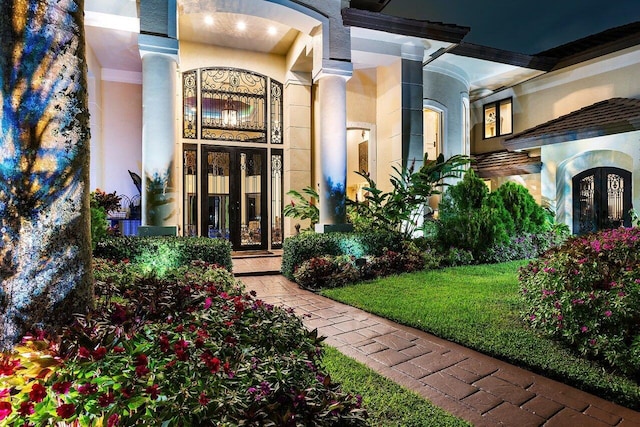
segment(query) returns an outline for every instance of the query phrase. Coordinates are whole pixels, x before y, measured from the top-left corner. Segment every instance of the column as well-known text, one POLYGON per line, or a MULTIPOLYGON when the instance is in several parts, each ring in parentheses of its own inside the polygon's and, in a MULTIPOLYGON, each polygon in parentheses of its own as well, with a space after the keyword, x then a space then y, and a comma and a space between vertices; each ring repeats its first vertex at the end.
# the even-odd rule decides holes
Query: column
MULTIPOLYGON (((176 49, 167 49, 165 45, 160 49, 155 46, 147 50, 141 48, 143 81, 143 114, 142 151, 142 226, 139 230, 139 235, 175 235, 177 231, 177 182, 175 174, 175 147, 177 131, 176 103, 177 42, 176 49)), ((163 45, 171 39, 161 38, 163 45)))
POLYGON ((346 165, 347 156, 346 147, 346 81, 351 75, 351 69, 324 70, 316 75, 319 115, 318 119, 319 133, 318 149, 319 153, 318 161, 319 181, 319 208, 320 212, 319 223, 315 226, 318 232, 346 230, 346 165))
POLYGON ((415 170, 417 170, 422 166, 424 157, 423 138, 423 82, 422 63, 424 51, 424 47, 419 45, 405 44, 401 48, 402 54, 401 67, 402 89, 402 167, 409 167, 415 160, 415 170))

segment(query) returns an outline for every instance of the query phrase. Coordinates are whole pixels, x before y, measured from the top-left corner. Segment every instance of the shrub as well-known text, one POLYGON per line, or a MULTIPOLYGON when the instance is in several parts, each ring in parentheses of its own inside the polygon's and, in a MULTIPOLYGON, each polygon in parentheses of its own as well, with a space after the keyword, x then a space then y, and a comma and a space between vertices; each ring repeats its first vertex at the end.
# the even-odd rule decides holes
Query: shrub
POLYGON ((449 266, 458 266, 474 264, 475 260, 472 252, 464 249, 460 249, 455 247, 450 247, 445 253, 442 260, 442 264, 449 266))
POLYGON ((481 255, 480 261, 487 263, 498 263, 524 259, 531 259, 539 256, 549 249, 562 243, 567 237, 562 233, 558 233, 552 230, 536 234, 525 233, 511 237, 507 243, 494 245, 481 255))
POLYGON ((637 378, 640 373, 640 287, 640 228, 620 229, 571 238, 560 247, 551 250, 521 270, 519 279, 527 309, 524 315, 526 322, 534 328, 565 343, 584 355, 604 360, 614 367, 637 378))
POLYGON ((481 179, 476 176, 473 170, 469 170, 465 175, 463 180, 457 184, 448 188, 439 207, 439 215, 440 225, 437 240, 442 248, 456 247, 471 252, 475 259, 479 259, 486 250, 495 245, 506 243, 514 231, 514 223, 505 207, 501 197, 496 193, 489 193, 488 188, 481 179))
POLYGON ((107 235, 108 226, 107 225, 107 217, 105 212, 103 208, 92 205, 90 209, 91 217, 91 239, 92 249, 95 250, 97 246, 98 242, 104 240, 107 235))
POLYGON ((322 289, 338 287, 364 279, 373 279, 378 277, 420 270, 424 269, 428 258, 433 266, 439 259, 419 250, 416 245, 410 242, 403 242, 401 250, 396 252, 385 248, 380 256, 368 256, 361 258, 365 262, 361 265, 356 265, 357 260, 354 256, 344 255, 333 256, 329 255, 311 258, 302 262, 294 271, 294 279, 300 286, 314 291, 322 289))
POLYGON ((425 268, 426 261, 425 256, 413 242, 403 242, 402 248, 399 251, 387 250, 381 255, 367 258, 367 263, 362 267, 361 274, 361 279, 371 279, 396 274, 421 270, 425 268))
POLYGON ((170 268, 187 265, 194 260, 200 260, 220 265, 229 270, 232 268, 231 253, 231 246, 228 241, 221 239, 212 239, 204 237, 176 237, 172 236, 152 237, 121 236, 117 237, 111 237, 99 242, 94 252, 94 256, 116 260, 126 260, 146 266, 149 271, 163 272, 170 268))
POLYGON ((283 252, 281 272, 286 277, 293 281, 295 268, 308 259, 325 255, 348 255, 361 258, 367 255, 381 255, 385 248, 396 251, 402 250, 402 237, 399 233, 381 232, 351 233, 320 233, 306 232, 285 239, 283 246, 283 252))
MULTIPOLYGON (((323 371, 320 361, 322 348, 315 332, 308 332, 299 319, 286 310, 272 306, 243 291, 228 272, 204 263, 197 263, 192 266, 169 271, 164 278, 156 278, 155 285, 140 284, 140 276, 131 283, 110 282, 111 287, 122 290, 123 300, 119 303, 102 301, 103 306, 66 330, 58 347, 40 336, 26 340, 27 349, 36 361, 29 370, 22 369, 20 355, 3 355, 3 371, 10 388, 0 399, 3 403, 0 419, 8 425, 55 425, 71 422, 81 426, 98 425, 148 425, 181 426, 246 425, 363 425, 365 413, 359 407, 358 399, 342 392, 323 371), (153 288, 156 295, 167 294, 154 300, 162 308, 140 303, 138 298, 153 288)), ((108 269, 101 278, 115 278, 118 270, 126 270, 135 276, 134 268, 125 263, 102 262, 97 266, 108 269)))
POLYGON ((330 288, 339 287, 357 281, 359 277, 359 272, 352 259, 347 255, 342 255, 338 256, 325 256, 315 257, 305 261, 296 268, 294 272, 294 279, 300 286, 310 290, 318 290, 324 288, 330 288))
POLYGON ((535 200, 525 186, 512 182, 506 182, 499 187, 495 192, 502 200, 505 208, 514 222, 515 234, 519 235, 527 233, 542 233, 547 227, 547 217, 544 210, 535 200))

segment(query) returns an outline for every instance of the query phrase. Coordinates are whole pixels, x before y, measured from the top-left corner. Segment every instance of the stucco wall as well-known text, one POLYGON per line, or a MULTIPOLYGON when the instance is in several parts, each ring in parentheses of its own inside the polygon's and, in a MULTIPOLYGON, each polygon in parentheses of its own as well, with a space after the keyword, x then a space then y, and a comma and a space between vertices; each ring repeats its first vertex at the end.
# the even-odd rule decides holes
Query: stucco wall
POLYGON ((468 96, 468 88, 464 82, 449 75, 444 74, 432 71, 423 71, 423 96, 425 101, 434 101, 445 108, 444 116, 443 143, 443 153, 446 159, 456 154, 461 154, 465 152, 464 148, 466 140, 463 134, 463 97, 468 96))
POLYGON ((141 175, 142 151, 141 147, 142 133, 142 86, 140 85, 108 81, 102 81, 103 132, 102 166, 104 170, 104 177, 101 189, 110 192, 115 191, 119 194, 124 194, 130 197, 139 194, 128 173, 128 169, 141 175))
POLYGON ((503 148, 501 144, 502 138, 482 139, 483 105, 513 96, 513 118, 514 134, 595 103, 615 97, 640 97, 640 79, 634 77, 640 74, 640 47, 625 50, 546 74, 516 86, 496 93, 472 104, 472 124, 474 129, 472 135, 472 150, 476 153, 499 150, 503 148))
POLYGON ((544 166, 541 178, 543 202, 548 200, 557 213, 557 220, 572 227, 572 178, 580 172, 596 167, 616 167, 632 172, 632 206, 640 206, 640 142, 640 131, 626 133, 588 139, 580 141, 561 143, 543 147, 542 152, 542 161, 544 166))
POLYGON ((377 184, 384 192, 392 189, 388 178, 393 172, 392 166, 399 166, 402 162, 402 126, 401 73, 401 60, 399 59, 391 65, 379 67, 377 71, 377 105, 376 112, 377 134, 377 153, 376 158, 378 159, 377 184))
POLYGON ((180 62, 179 67, 182 72, 198 68, 215 67, 230 67, 244 69, 256 72, 270 77, 282 83, 285 81, 285 56, 254 52, 250 52, 222 47, 188 42, 180 42, 180 62))
POLYGON ((90 116, 90 180, 88 188, 94 190, 95 188, 104 186, 105 172, 103 155, 102 95, 102 90, 101 69, 100 64, 91 48, 87 44, 86 57, 88 69, 87 81, 88 87, 88 105, 90 116))

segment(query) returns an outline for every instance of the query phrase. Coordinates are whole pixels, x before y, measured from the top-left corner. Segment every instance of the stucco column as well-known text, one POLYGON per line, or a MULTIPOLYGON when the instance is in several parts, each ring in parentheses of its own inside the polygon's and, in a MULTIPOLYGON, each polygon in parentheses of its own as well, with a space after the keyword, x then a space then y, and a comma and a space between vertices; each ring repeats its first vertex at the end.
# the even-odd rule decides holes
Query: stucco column
POLYGON ((346 224, 346 164, 347 160, 346 105, 346 82, 352 73, 335 73, 323 71, 316 76, 319 113, 319 139, 318 143, 319 157, 318 169, 319 173, 319 222, 316 226, 316 231, 323 232, 330 226, 346 224))
MULTIPOLYGON (((174 55, 154 52, 142 52, 143 93, 142 172, 142 226, 161 227, 176 226, 176 192, 174 172, 174 149, 176 134, 176 77, 177 63, 174 55)), ((157 234, 153 232, 148 234, 157 234)))

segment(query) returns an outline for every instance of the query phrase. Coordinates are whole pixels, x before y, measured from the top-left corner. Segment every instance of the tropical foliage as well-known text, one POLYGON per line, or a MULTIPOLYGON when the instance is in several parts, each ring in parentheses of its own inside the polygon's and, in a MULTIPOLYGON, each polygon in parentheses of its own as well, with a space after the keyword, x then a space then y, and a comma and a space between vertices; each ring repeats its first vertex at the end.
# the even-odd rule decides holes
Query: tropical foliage
POLYGON ((433 195, 440 194, 443 186, 447 185, 445 180, 449 178, 459 178, 464 171, 464 166, 469 163, 468 157, 459 155, 453 156, 446 160, 442 154, 435 160, 429 160, 426 153, 423 165, 418 171, 414 171, 415 165, 401 169, 393 167, 395 174, 389 179, 393 188, 390 192, 383 192, 369 174, 356 172, 367 181, 367 185, 363 189, 366 193, 363 201, 358 202, 348 201, 352 208, 352 216, 356 230, 375 229, 400 233, 407 239, 412 238, 422 223, 426 215, 430 213, 429 198, 433 195))
POLYGON ((311 187, 308 186, 303 189, 301 193, 295 190, 291 190, 287 193, 292 199, 290 203, 285 206, 283 212, 285 216, 302 220, 310 219, 310 225, 309 229, 313 229, 319 220, 319 210, 314 201, 319 201, 319 194, 311 187), (302 193, 306 194, 309 198, 307 199, 302 193))
POLYGON ((76 322, 64 331, 58 341, 51 341, 42 333, 28 337, 14 354, 4 354, 0 362, 0 420, 7 425, 49 425, 57 423, 84 426, 106 425, 111 426, 157 425, 170 426, 257 425, 363 425, 365 415, 356 396, 342 393, 326 374, 320 363, 322 352, 321 341, 314 332, 308 332, 291 312, 268 304, 245 292, 227 271, 202 262, 168 271, 164 278, 144 275, 136 265, 98 260, 96 265, 100 303, 95 311, 86 316, 78 316, 76 322))

